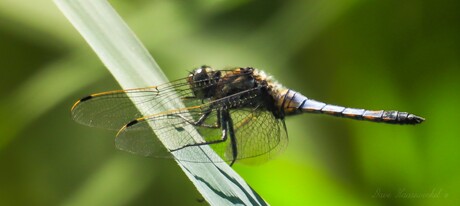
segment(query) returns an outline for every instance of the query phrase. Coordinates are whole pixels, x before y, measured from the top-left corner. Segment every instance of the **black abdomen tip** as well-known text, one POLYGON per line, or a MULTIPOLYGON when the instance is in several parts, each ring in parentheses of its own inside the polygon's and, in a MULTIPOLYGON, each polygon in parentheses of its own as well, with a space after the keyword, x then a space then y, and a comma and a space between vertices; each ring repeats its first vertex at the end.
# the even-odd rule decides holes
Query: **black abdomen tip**
POLYGON ((424 120, 425 122, 425 118, 421 117, 411 114, 410 113, 407 117, 406 122, 407 120, 408 124, 419 124, 423 122, 424 120))
POLYGON ((395 123, 402 124, 413 124, 413 125, 422 123, 425 119, 422 117, 416 116, 416 115, 405 112, 397 112, 396 119, 395 118, 395 123))
POLYGON ((386 123, 399 124, 411 124, 413 125, 422 123, 425 119, 422 117, 416 116, 416 115, 405 112, 393 111, 383 111, 383 113, 381 119, 382 121, 386 123))

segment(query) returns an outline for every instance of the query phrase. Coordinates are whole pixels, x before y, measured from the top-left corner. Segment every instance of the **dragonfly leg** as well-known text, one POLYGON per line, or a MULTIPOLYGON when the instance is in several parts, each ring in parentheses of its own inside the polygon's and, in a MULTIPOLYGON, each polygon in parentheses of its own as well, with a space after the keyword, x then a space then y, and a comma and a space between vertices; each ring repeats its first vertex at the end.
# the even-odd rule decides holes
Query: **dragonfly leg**
POLYGON ((227 128, 228 134, 230 137, 230 142, 232 149, 232 160, 230 164, 228 165, 232 166, 235 162, 237 158, 238 152, 237 144, 233 126, 233 121, 228 111, 224 111, 222 114, 222 118, 224 123, 225 121, 224 125, 227 124, 227 128))
POLYGON ((210 141, 197 143, 189 144, 183 146, 175 149, 171 149, 170 151, 172 152, 180 150, 187 147, 194 146, 198 146, 216 144, 221 143, 227 141, 229 135, 231 140, 232 154, 232 159, 230 163, 231 167, 235 162, 237 158, 237 148, 236 139, 233 127, 233 122, 228 111, 223 111, 225 112, 218 111, 217 116, 218 114, 219 125, 221 125, 222 129, 222 134, 221 139, 210 141))
POLYGON ((197 126, 211 128, 220 128, 220 121, 218 117, 218 121, 213 125, 204 124, 204 121, 208 118, 211 113, 211 111, 205 113, 196 121, 192 121, 186 118, 180 114, 175 114, 184 120, 188 123, 194 126, 197 126))
MULTIPOLYGON (((194 143, 185 145, 181 147, 174 149, 169 150, 172 152, 177 151, 184 148, 192 146, 197 146, 215 144, 224 142, 227 140, 228 132, 227 130, 228 128, 226 123, 225 123, 221 125, 222 129, 222 134, 221 139, 204 142, 194 143)), ((223 119, 221 114, 218 111, 218 119, 222 119, 221 121, 224 122, 227 120, 225 119, 223 119)))

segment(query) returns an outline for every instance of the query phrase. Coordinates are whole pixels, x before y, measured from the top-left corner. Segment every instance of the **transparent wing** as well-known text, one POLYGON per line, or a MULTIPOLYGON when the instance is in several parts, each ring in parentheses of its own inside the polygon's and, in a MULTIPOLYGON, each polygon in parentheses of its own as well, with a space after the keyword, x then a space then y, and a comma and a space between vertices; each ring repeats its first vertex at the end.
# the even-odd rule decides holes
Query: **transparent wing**
MULTIPOLYGON (((202 136, 206 138, 206 140, 194 139, 195 126, 189 122, 193 119, 198 119, 203 113, 200 108, 188 108, 187 113, 183 110, 171 111, 167 113, 145 118, 141 118, 123 127, 117 135, 115 142, 117 149, 144 156, 157 157, 172 157, 169 152, 169 151, 181 148, 186 145, 190 145, 202 142, 220 139, 220 128, 206 128, 207 134, 202 136), (167 138, 162 140, 163 144, 159 141, 159 137, 167 138), (186 117, 181 115, 189 115, 186 117)), ((188 158, 184 161, 200 162, 217 161, 215 160, 199 160, 195 155, 187 155, 188 158)), ((216 116, 216 112, 215 110, 209 115, 216 116)), ((209 123, 211 119, 206 122, 209 123)), ((183 149, 188 150, 188 148, 183 149)))
MULTIPOLYGON (((251 164, 259 164, 268 161, 281 153, 287 147, 288 141, 288 137, 285 125, 284 119, 278 119, 270 112, 266 110, 256 109, 248 109, 244 110, 237 110, 231 113, 234 125, 235 136, 237 137, 237 159, 241 160, 240 163, 251 164)), ((231 145, 228 145, 226 151, 225 156, 230 157, 233 151, 231 145)))
POLYGON ((154 111, 158 111, 163 103, 167 102, 173 104, 179 104, 180 99, 188 96, 193 97, 193 94, 188 85, 186 79, 182 79, 155 87, 150 87, 126 90, 117 90, 93 94, 83 98, 75 103, 71 110, 72 116, 74 120, 82 124, 89 126, 118 130, 125 124, 132 120, 142 116, 135 105, 143 106, 147 105, 148 110, 154 111), (171 98, 176 93, 180 98, 178 99, 171 98))
MULTIPOLYGON (((219 80, 217 76, 215 79, 209 79, 201 81, 196 81, 191 84, 188 81, 188 77, 157 86, 143 88, 124 90, 118 90, 92 94, 77 101, 73 106, 71 110, 72 116, 74 120, 84 125, 95 127, 118 130, 124 125, 133 120, 143 116, 137 109, 136 105, 142 108, 146 108, 146 114, 153 114, 159 111, 166 111, 163 107, 164 104, 172 105, 172 108, 176 108, 196 106, 208 101, 210 99, 199 99, 194 96, 194 91, 204 90, 209 87, 215 86, 219 80)), ((223 74, 232 71, 226 70, 219 70, 223 74)), ((242 73, 238 75, 248 75, 242 73)))
MULTIPOLYGON (((222 129, 219 124, 219 112, 224 109, 229 109, 233 120, 238 152, 237 159, 243 159, 252 158, 259 159, 254 162, 262 162, 269 159, 284 149, 287 143, 287 136, 283 120, 274 118, 273 114, 260 105, 260 89, 256 88, 201 105, 197 106, 180 109, 138 119, 128 124, 121 129, 117 135, 115 143, 118 149, 145 156, 165 157, 169 157, 167 150, 174 150, 181 149, 176 152, 188 152, 189 147, 183 146, 213 142, 222 139, 222 129), (195 130, 198 131, 205 140, 193 139, 195 130), (163 138, 167 138, 163 140, 167 151, 157 139, 156 134, 163 138), (195 123, 206 114, 207 118, 201 124, 197 125, 195 123)), ((233 159, 230 137, 227 141, 209 145, 224 161, 231 162, 233 159)), ((204 159, 199 159, 191 153, 182 161, 201 162, 218 161, 218 159, 211 157, 204 159)))

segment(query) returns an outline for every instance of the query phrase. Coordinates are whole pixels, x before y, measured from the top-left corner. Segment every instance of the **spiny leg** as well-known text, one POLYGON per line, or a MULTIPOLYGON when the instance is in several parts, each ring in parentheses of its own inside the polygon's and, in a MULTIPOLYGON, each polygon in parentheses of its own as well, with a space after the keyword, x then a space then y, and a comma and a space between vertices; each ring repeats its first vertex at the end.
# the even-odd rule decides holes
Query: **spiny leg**
POLYGON ((220 124, 220 119, 218 114, 218 116, 216 124, 212 125, 204 124, 204 121, 208 118, 211 113, 211 110, 210 110, 206 112, 196 121, 195 122, 188 119, 182 115, 180 114, 173 114, 181 118, 188 123, 194 126, 197 126, 209 128, 217 128, 221 127, 220 124))
POLYGON ((222 128, 222 134, 221 139, 205 142, 196 143, 188 144, 178 148, 174 149, 170 149, 171 152, 177 151, 187 147, 193 146, 197 146, 215 144, 225 142, 227 139, 228 129, 228 125, 226 121, 223 117, 223 116, 219 110, 217 113, 218 119, 223 119, 217 122, 219 123, 219 124, 222 128), (221 123, 222 121, 222 125, 221 123))
POLYGON ((228 165, 232 166, 235 162, 237 158, 238 153, 237 142, 234 131, 233 125, 233 121, 228 111, 224 111, 222 114, 223 119, 227 125, 227 130, 230 137, 231 144, 232 150, 232 160, 230 164, 228 165))
MULTIPOLYGON (((221 138, 222 139, 205 142, 198 143, 188 144, 176 149, 171 149, 170 151, 172 152, 177 151, 184 148, 192 146, 197 146, 215 144, 221 143, 227 141, 228 137, 229 136, 230 136, 232 151, 232 159, 230 165, 231 166, 234 164, 237 158, 238 152, 236 139, 233 126, 233 121, 230 115, 228 110, 223 110, 225 111, 218 111, 217 113, 218 119, 218 123, 222 128, 222 134, 221 138)), ((205 118, 210 115, 205 113, 200 119, 205 118)))

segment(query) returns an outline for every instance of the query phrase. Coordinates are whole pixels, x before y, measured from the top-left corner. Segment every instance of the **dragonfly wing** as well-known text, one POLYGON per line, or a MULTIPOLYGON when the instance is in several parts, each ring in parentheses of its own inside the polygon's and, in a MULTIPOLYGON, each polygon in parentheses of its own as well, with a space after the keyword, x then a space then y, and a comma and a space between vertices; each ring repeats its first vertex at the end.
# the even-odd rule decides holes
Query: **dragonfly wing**
MULTIPOLYGON (((270 160, 282 152, 287 146, 288 138, 284 120, 276 118, 270 111, 258 109, 246 109, 242 110, 238 110, 231 112, 231 118, 233 119, 237 148, 237 158, 241 163, 252 164, 258 164, 270 160)), ((230 144, 227 147, 225 156, 232 157, 233 150, 230 144)))
MULTIPOLYGON (((200 106, 170 111, 152 116, 138 119, 126 125, 119 131, 115 140, 116 147, 121 150, 144 156, 168 158, 172 157, 168 151, 172 151, 181 149, 175 152, 193 152, 192 147, 183 147, 186 145, 194 145, 198 143, 208 142, 221 139, 221 127, 214 127, 217 122, 211 122, 216 120, 217 110, 211 110, 207 110, 209 105, 202 105, 200 106), (207 126, 197 126, 192 124, 208 111, 210 111, 209 118, 203 123, 207 126), (200 135, 196 134, 197 130, 204 135, 205 139, 194 139, 194 137, 200 137, 200 135), (160 143, 159 138, 164 138, 160 143)), ((180 155, 185 158, 179 160, 194 162, 219 162, 218 158, 213 158, 207 157, 204 159, 198 159, 198 155, 190 154, 185 155, 180 155)))
POLYGON ((167 115, 158 115, 158 116, 146 118, 141 118, 130 123, 122 128, 117 135, 115 142, 117 149, 144 156, 163 157, 169 157, 168 151, 180 147, 182 144, 193 143, 193 140, 187 132, 190 128, 190 126, 187 122, 180 118, 167 115), (157 134, 161 137, 167 137, 164 141, 167 145, 163 145, 157 136, 157 134))
MULTIPOLYGON (((75 103, 71 110, 73 119, 82 124, 89 126, 118 130, 124 125, 133 120, 142 117, 140 109, 144 115, 154 114, 163 111, 174 109, 199 105, 210 101, 211 97, 201 92, 207 91, 218 83, 219 80, 226 81, 225 79, 230 77, 221 77, 216 76, 208 79, 190 82, 189 77, 184 78, 157 86, 135 89, 110 91, 90 95, 81 99, 75 103), (206 96, 199 98, 195 97, 195 92, 198 92, 206 96)), ((232 72, 227 70, 218 71, 223 75, 232 72)), ((250 75, 245 73, 241 73, 233 76, 244 75, 250 75)))
POLYGON ((124 125, 133 120, 143 116, 137 108, 143 108, 143 113, 152 114, 160 111, 164 111, 163 105, 167 104, 177 108, 183 107, 184 103, 187 105, 201 104, 201 100, 194 98, 193 92, 185 79, 175 81, 155 87, 149 87, 136 89, 120 90, 98 93, 85 97, 75 103, 71 110, 72 116, 74 120, 84 125, 95 127, 118 130, 124 125))
MULTIPOLYGON (((170 155, 165 155, 163 151, 174 151, 180 149, 178 152, 186 151, 193 145, 204 144, 221 140, 223 138, 221 125, 219 125, 220 113, 221 109, 228 109, 231 105, 240 104, 244 104, 258 98, 258 88, 236 94, 197 106, 189 107, 176 110, 172 110, 150 116, 139 118, 125 125, 118 133, 115 141, 118 149, 145 156, 163 157, 170 155), (158 137, 166 139, 161 140, 165 145, 158 141, 158 137), (193 139, 198 136, 205 138, 203 139, 193 139), (198 123, 205 115, 204 121, 198 123), (194 134, 197 130, 199 135, 194 134), (244 96, 246 98, 239 98, 244 96)), ((231 161, 231 158, 227 157, 226 153, 231 141, 229 140, 216 144, 208 144, 220 156, 226 161, 231 161)), ((188 155, 184 161, 199 162, 218 161, 215 157, 210 160, 198 160, 192 155, 188 155)))

